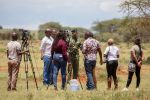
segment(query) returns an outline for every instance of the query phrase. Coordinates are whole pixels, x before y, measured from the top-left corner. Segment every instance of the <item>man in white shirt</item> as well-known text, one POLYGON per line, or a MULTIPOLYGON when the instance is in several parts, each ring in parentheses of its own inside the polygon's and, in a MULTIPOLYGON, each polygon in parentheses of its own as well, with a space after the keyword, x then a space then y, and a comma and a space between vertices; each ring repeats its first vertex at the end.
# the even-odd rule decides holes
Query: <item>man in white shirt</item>
POLYGON ((46 29, 45 34, 45 36, 42 40, 40 49, 41 51, 41 60, 45 61, 44 62, 43 75, 43 83, 44 85, 48 85, 53 84, 53 78, 52 80, 53 74, 53 67, 51 54, 51 50, 53 42, 54 41, 52 37, 51 38, 52 30, 50 29, 46 29))
POLYGON ((108 90, 111 89, 111 85, 112 77, 113 77, 115 88, 116 90, 118 87, 118 82, 116 74, 116 72, 118 65, 119 51, 118 47, 114 45, 114 40, 113 39, 109 39, 108 42, 108 46, 105 51, 104 54, 105 59, 106 57, 106 63, 107 75, 108 89, 108 90))
POLYGON ((15 32, 11 34, 12 40, 13 41, 10 41, 7 45, 7 51, 8 65, 8 85, 7 89, 8 91, 15 90, 16 90, 17 76, 18 78, 19 68, 20 59, 21 49, 21 45, 17 40, 17 35, 15 32))

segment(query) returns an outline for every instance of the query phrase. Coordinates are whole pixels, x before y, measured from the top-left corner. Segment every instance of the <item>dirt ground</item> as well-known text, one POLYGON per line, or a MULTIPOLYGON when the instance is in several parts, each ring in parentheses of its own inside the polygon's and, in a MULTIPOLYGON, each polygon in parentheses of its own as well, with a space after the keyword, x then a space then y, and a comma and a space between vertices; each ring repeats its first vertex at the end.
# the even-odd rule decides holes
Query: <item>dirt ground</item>
MULTIPOLYGON (((118 75, 127 75, 128 74, 127 67, 123 66, 119 66, 117 72, 118 75)), ((80 71, 80 75, 79 76, 80 80, 84 83, 86 83, 86 75, 84 69, 83 69, 81 70, 80 71)), ((150 69, 148 65, 143 65, 141 70, 141 74, 150 73, 150 69)), ((0 73, 7 73, 8 71, 7 72, 8 68, 9 67, 1 66, 0 66, 0 73)), ((106 70, 104 69, 99 67, 97 68, 96 69, 96 73, 100 73, 106 70)), ((35 68, 36 72, 37 70, 41 72, 39 73, 42 74, 42 68, 40 67, 35 68)), ((19 71, 20 69, 20 72, 22 72, 24 71, 24 67, 20 67, 19 71)), ((58 77, 58 81, 61 81, 61 76, 59 73, 58 77)))

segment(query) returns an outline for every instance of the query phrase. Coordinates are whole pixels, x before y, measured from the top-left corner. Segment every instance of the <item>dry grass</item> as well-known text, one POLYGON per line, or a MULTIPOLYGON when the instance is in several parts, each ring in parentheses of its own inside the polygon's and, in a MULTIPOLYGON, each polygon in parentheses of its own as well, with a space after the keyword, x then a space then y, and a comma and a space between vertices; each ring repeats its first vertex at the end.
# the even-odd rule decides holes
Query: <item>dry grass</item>
MULTIPOLYGON (((80 75, 82 79, 82 82, 84 89, 77 92, 72 92, 68 89, 65 91, 60 90, 60 87, 58 92, 53 91, 53 86, 50 86, 48 90, 42 85, 42 79, 41 81, 43 63, 40 59, 40 53, 39 51, 40 41, 34 41, 33 46, 33 51, 31 47, 31 52, 34 51, 32 54, 33 61, 35 67, 36 75, 38 79, 39 90, 36 90, 31 71, 31 69, 29 70, 30 72, 29 89, 27 92, 26 87, 26 83, 24 69, 24 65, 22 62, 20 69, 20 70, 17 87, 18 91, 16 92, 7 92, 6 88, 7 86, 6 81, 7 83, 7 61, 5 53, 5 49, 6 47, 7 41, 0 41, 0 63, 1 61, 0 68, 0 100, 47 100, 51 99, 56 100, 87 100, 85 99, 92 100, 107 100, 111 99, 112 100, 150 100, 150 89, 149 85, 150 74, 149 76, 150 70, 149 65, 144 64, 142 69, 141 80, 141 91, 136 93, 135 88, 135 83, 136 79, 134 75, 133 80, 130 87, 130 91, 128 92, 121 92, 121 91, 124 87, 126 83, 127 75, 127 65, 129 58, 129 54, 131 45, 127 46, 126 44, 121 44, 117 46, 121 49, 120 50, 121 54, 118 73, 119 83, 119 89, 116 91, 112 90, 108 91, 106 90, 107 86, 106 81, 106 74, 105 65, 100 66, 97 62, 97 67, 96 74, 98 82, 98 90, 91 91, 87 91, 85 83, 86 83, 86 78, 84 70, 83 61, 83 57, 81 53, 80 56, 80 75), (36 63, 38 64, 35 64, 35 58, 36 59, 36 63), (38 67, 38 72, 37 70, 38 67)), ((150 56, 149 54, 150 44, 143 44, 144 48, 145 58, 146 58, 150 56)), ((104 52, 106 45, 106 44, 102 43, 102 48, 104 52)), ((61 84, 60 80, 59 82, 59 86, 61 84)))

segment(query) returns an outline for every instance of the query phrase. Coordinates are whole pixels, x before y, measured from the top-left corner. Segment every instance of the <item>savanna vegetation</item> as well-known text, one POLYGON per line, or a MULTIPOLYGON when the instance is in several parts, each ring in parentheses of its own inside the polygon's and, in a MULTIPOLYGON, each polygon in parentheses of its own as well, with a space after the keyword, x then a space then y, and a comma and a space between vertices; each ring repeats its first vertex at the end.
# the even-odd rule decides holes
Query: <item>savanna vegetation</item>
MULTIPOLYGON (((145 59, 143 63, 141 77, 141 88, 140 86, 141 91, 136 93, 135 86, 136 79, 134 75, 134 77, 131 85, 129 89, 129 92, 121 92, 122 90, 125 86, 127 78, 127 67, 129 59, 129 55, 131 44, 129 45, 122 43, 117 44, 120 49, 121 56, 119 62, 118 72, 117 72, 119 80, 119 89, 115 91, 113 89, 109 91, 107 91, 106 74, 105 63, 101 66, 97 61, 96 69, 97 67, 96 74, 96 75, 98 83, 98 89, 93 91, 87 91, 86 88, 86 77, 84 69, 83 60, 83 56, 84 55, 80 54, 80 78, 83 86, 83 90, 79 89, 81 90, 77 92, 71 92, 69 89, 69 85, 67 85, 67 90, 63 92, 60 88, 61 83, 61 79, 59 76, 58 80, 59 90, 58 92, 54 91, 53 86, 50 86, 48 90, 44 87, 42 83, 43 63, 40 59, 40 50, 39 52, 40 41, 36 40, 37 41, 32 42, 33 50, 31 46, 30 48, 37 78, 38 80, 39 89, 37 91, 36 89, 31 69, 30 67, 29 72, 29 89, 27 92, 26 87, 26 82, 24 66, 23 60, 20 67, 19 78, 18 77, 17 91, 15 92, 8 92, 7 89, 7 83, 6 85, 7 79, 7 61, 5 47, 7 43, 7 41, 1 41, 0 44, 1 49, 0 50, 0 55, 1 59, 0 60, 1 63, 0 68, 0 80, 1 78, 0 85, 0 92, 1 90, 0 96, 0 100, 20 100, 18 99, 27 100, 43 100, 41 99, 47 100, 51 99, 58 100, 81 100, 85 99, 92 100, 106 100, 110 99, 115 100, 148 100, 150 99, 149 95, 150 91, 149 84, 149 77, 150 79, 149 72, 150 74, 149 62, 147 62, 147 59, 149 55, 150 44, 146 43, 141 45, 144 47, 145 59)), ((107 44, 105 43, 101 43, 103 52, 107 44)))
MULTIPOLYGON (((20 42, 21 42, 22 33, 22 29, 6 29, 0 25, 0 83, 0 100, 52 100, 50 99, 57 100, 114 100, 150 100, 150 89, 149 85, 150 85, 149 81, 150 77, 150 43, 149 45, 150 39, 150 0, 126 0, 120 4, 120 8, 127 16, 123 18, 119 19, 114 19, 102 21, 94 21, 91 29, 87 29, 80 27, 74 27, 64 26, 57 22, 49 22, 39 25, 39 29, 35 31, 30 30, 31 35, 30 48, 36 75, 38 82, 39 89, 37 91, 36 89, 31 69, 29 69, 29 91, 26 90, 26 83, 24 65, 23 60, 21 64, 18 81, 17 88, 17 92, 7 92, 7 65, 6 50, 6 46, 10 37, 10 33, 14 31, 18 33, 20 42), (95 34, 94 33, 95 38, 99 40, 101 44, 101 47, 103 52, 107 45, 106 41, 110 38, 113 38, 120 50, 120 54, 119 65, 117 72, 119 80, 119 89, 115 91, 113 89, 109 91, 107 90, 106 75, 106 71, 105 64, 101 65, 97 62, 96 69, 97 67, 96 73, 98 89, 93 91, 86 91, 86 78, 83 61, 83 56, 80 51, 80 78, 84 89, 77 92, 73 92, 69 90, 69 85, 67 85, 67 90, 63 91, 59 88, 58 92, 54 91, 53 86, 50 86, 48 90, 44 87, 42 83, 43 63, 40 59, 40 52, 39 48, 41 39, 44 35, 43 33, 46 28, 51 28, 57 30, 68 30, 77 29, 79 33, 79 37, 83 39, 83 34, 85 31, 92 30, 95 34), (122 90, 125 86, 127 78, 127 68, 130 56, 129 55, 131 47, 133 43, 132 41, 135 36, 140 36, 142 40, 142 46, 144 53, 144 58, 143 65, 141 71, 141 83, 139 92, 135 91, 136 78, 134 77, 128 92, 122 92, 122 90)), ((61 81, 60 76, 58 80, 58 85, 61 85, 61 81)), ((96 60, 99 61, 99 59, 96 60)))

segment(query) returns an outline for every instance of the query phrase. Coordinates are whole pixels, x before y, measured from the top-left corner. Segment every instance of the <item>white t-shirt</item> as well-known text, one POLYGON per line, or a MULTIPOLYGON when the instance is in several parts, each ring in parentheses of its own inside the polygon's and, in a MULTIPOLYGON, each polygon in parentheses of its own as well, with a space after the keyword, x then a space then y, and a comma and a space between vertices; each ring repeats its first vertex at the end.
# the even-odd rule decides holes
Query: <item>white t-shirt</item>
POLYGON ((107 55, 107 60, 109 61, 114 60, 118 60, 117 54, 118 55, 119 55, 119 51, 118 47, 117 47, 113 45, 112 46, 108 46, 105 50, 104 55, 107 55))
POLYGON ((46 35, 42 40, 40 50, 43 50, 44 54, 45 55, 50 57, 51 55, 51 50, 54 39, 51 37, 49 39, 46 35))
POLYGON ((19 58, 18 53, 17 55, 17 50, 21 50, 21 44, 19 42, 15 41, 10 41, 7 45, 8 55, 8 59, 14 60, 18 60, 19 58))

